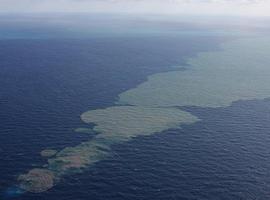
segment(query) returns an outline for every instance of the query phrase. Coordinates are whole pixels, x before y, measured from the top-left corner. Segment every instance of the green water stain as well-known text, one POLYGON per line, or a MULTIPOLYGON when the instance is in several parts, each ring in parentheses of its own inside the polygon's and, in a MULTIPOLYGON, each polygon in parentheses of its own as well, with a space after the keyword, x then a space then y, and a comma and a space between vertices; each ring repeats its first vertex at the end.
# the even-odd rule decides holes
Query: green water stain
POLYGON ((244 39, 224 44, 222 51, 201 53, 195 58, 189 60, 188 63, 190 66, 188 70, 182 71, 176 71, 156 74, 149 77, 147 81, 139 85, 137 88, 129 90, 119 95, 119 104, 128 104, 130 105, 164 107, 173 106, 189 106, 212 107, 220 107, 229 106, 233 101, 255 99, 262 99, 270 96, 270 60, 269 56, 270 48, 270 38, 256 38, 252 39, 244 39))
POLYGON ((172 128, 178 128, 182 124, 188 124, 193 123, 199 119, 192 115, 177 108, 156 108, 152 107, 130 106, 115 106, 104 109, 93 110, 83 113, 81 117, 84 122, 89 123, 93 123, 97 125, 94 128, 94 130, 99 133, 96 137, 114 141, 116 142, 125 141, 137 136, 142 135, 150 135, 156 132, 160 132, 172 128))

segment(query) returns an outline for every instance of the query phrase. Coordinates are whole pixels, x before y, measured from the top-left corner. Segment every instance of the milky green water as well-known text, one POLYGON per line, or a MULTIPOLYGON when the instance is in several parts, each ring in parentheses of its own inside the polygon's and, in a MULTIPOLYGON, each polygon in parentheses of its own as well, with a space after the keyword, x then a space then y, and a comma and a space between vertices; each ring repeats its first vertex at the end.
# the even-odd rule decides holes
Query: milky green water
POLYGON ((94 130, 100 133, 96 138, 102 138, 108 140, 121 141, 125 141, 137 136, 142 135, 149 135, 155 132, 160 132, 172 128, 177 128, 180 124, 187 123, 185 124, 196 122, 197 118, 188 113, 176 108, 158 108, 152 107, 130 106, 115 106, 104 109, 88 111, 81 116, 82 120, 87 123, 96 123, 94 130))
POLYGON ((222 45, 222 51, 201 53, 195 58, 189 60, 188 63, 191 66, 186 71, 175 71, 157 74, 150 76, 147 81, 141 84, 137 88, 132 89, 120 94, 119 104, 128 104, 142 106, 160 107, 183 106, 218 107, 229 106, 233 101, 253 99, 260 99, 269 97, 270 91, 270 60, 269 56, 270 48, 270 38, 255 38, 253 39, 244 39, 231 42, 222 45))
MULTIPOLYGON (((270 97, 270 60, 269 56, 270 48, 270 38, 251 38, 249 39, 241 39, 222 44, 222 51, 200 53, 197 57, 188 60, 189 68, 184 71, 182 70, 156 74, 149 77, 147 81, 141 84, 136 88, 127 91, 119 95, 119 99, 114 106, 103 109, 87 111, 81 115, 81 119, 86 123, 95 123, 94 131, 98 133, 91 141, 86 142, 74 147, 67 147, 48 160, 48 164, 44 170, 31 169, 28 174, 20 177, 21 187, 32 192, 40 192, 45 191, 52 187, 52 180, 55 184, 65 175, 71 172, 76 172, 88 167, 91 164, 99 161, 105 158, 111 151, 111 145, 127 141, 135 137, 142 135, 149 135, 173 128, 178 128, 185 124, 190 124, 200 120, 195 116, 181 110, 180 106, 219 107, 229 106, 233 102, 238 100, 259 99, 270 97), (37 174, 39 172, 39 176, 32 176, 37 174)), ((76 130, 86 132, 90 130, 80 129, 76 130)), ((179 65, 179 69, 183 68, 179 65)))

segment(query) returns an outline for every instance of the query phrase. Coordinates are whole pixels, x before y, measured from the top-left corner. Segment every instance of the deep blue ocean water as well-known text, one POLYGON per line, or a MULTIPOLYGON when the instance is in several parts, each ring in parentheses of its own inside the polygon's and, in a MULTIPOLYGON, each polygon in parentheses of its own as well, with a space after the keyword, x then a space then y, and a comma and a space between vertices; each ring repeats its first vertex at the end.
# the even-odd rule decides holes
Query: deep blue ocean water
POLYGON ((118 94, 133 87, 146 80, 148 75, 164 71, 172 70, 175 65, 185 65, 186 58, 193 56, 202 51, 218 50, 218 44, 226 38, 210 36, 164 36, 156 37, 111 37, 84 39, 36 39, 0 40, 0 159, 0 199, 43 200, 84 200, 89 199, 98 200, 113 199, 117 200, 142 199, 195 199, 206 200, 270 199, 270 164, 268 160, 270 153, 270 100, 252 101, 240 101, 227 108, 210 109, 204 108, 185 108, 203 120, 179 130, 171 130, 150 136, 140 137, 123 144, 114 146, 112 154, 108 159, 98 162, 83 173, 65 177, 61 182, 49 191, 38 194, 27 193, 17 196, 15 187, 17 176, 34 167, 40 167, 47 161, 39 155, 41 150, 49 148, 61 149, 67 146, 74 146, 84 141, 91 139, 91 135, 73 132, 76 127, 88 127, 80 121, 80 114, 88 110, 107 107, 113 104, 118 94))

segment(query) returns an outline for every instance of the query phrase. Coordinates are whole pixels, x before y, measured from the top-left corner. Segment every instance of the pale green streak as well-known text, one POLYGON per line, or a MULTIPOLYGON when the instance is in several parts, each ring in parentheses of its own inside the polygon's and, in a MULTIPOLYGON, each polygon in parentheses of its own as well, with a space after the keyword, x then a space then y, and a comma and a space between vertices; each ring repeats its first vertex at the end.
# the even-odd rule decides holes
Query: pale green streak
POLYGON ((270 38, 256 38, 252 39, 244 39, 224 44, 222 51, 201 53, 195 58, 188 60, 189 68, 185 71, 176 71, 151 75, 148 80, 137 87, 120 94, 118 104, 128 104, 130 105, 164 107, 173 106, 189 106, 212 107, 218 107, 229 106, 233 101, 255 99, 262 99, 270 96, 270 38))

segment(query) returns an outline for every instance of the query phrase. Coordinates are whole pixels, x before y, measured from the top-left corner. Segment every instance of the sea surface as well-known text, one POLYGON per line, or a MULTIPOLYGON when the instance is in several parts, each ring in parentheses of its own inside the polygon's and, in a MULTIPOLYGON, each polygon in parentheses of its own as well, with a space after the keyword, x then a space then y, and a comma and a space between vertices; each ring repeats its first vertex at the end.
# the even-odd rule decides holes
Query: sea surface
POLYGON ((224 35, 208 33, 170 35, 166 33, 152 36, 148 33, 137 37, 133 35, 123 36, 110 36, 82 38, 66 38, 41 36, 33 37, 31 32, 27 37, 11 38, 3 37, 0 41, 0 193, 0 199, 38 200, 84 200, 88 199, 99 200, 111 199, 120 200, 152 199, 219 200, 244 200, 253 199, 266 200, 270 198, 270 99, 239 101, 233 102, 231 106, 216 108, 186 107, 182 109, 198 117, 201 120, 190 125, 183 125, 181 129, 172 129, 148 136, 140 136, 126 142, 112 146, 111 154, 107 158, 92 165, 83 172, 65 176, 54 188, 42 193, 21 192, 18 188, 17 177, 33 168, 41 168, 48 160, 41 157, 40 152, 45 149, 53 149, 60 150, 66 147, 75 146, 94 137, 94 134, 74 132, 77 127, 93 128, 82 122, 79 116, 85 111, 111 107, 118 99, 118 95, 146 81, 148 76, 158 73, 176 70, 175 66, 184 66, 183 70, 188 70, 187 59, 194 57, 201 52, 220 51, 220 44, 225 41, 232 40, 239 36, 224 35))

